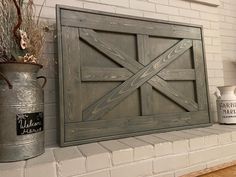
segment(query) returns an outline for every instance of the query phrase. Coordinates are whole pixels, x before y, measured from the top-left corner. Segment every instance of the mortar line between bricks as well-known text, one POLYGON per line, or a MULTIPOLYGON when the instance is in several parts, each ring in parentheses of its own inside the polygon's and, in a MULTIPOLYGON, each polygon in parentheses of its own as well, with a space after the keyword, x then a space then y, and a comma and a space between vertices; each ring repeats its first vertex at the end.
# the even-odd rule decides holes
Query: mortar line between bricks
POLYGON ((83 177, 84 175, 88 176, 86 175, 92 175, 97 173, 106 172, 104 171, 109 171, 110 174, 110 168, 104 168, 106 169, 101 169, 93 171, 82 173, 84 174, 80 174, 69 176, 66 177, 81 177, 82 176, 83 177))
POLYGON ((103 144, 99 142, 97 143, 109 152, 109 155, 111 166, 115 166, 113 162, 113 154, 112 156, 113 151, 112 151, 106 147, 102 145, 103 144))
POLYGON ((82 155, 85 159, 85 172, 87 173, 88 172, 87 169, 88 169, 87 162, 87 157, 78 147, 77 145, 76 147, 77 149, 82 155))

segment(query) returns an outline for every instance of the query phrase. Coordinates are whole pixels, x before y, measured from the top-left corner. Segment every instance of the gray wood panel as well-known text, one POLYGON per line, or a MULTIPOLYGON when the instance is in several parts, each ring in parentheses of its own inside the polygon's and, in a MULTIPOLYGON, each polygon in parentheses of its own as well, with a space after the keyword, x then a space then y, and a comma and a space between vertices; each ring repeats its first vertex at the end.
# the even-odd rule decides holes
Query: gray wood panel
POLYGON ((163 69, 159 74, 158 72, 158 77, 159 75, 162 79, 167 80, 194 80, 196 79, 195 70, 193 69, 175 69, 169 70, 171 69, 163 69))
POLYGON ((60 17, 61 19, 61 14, 60 12, 61 10, 59 6, 57 6, 56 9, 56 19, 57 37, 57 42, 58 60, 58 68, 59 84, 58 82, 59 90, 59 99, 58 97, 59 105, 59 119, 60 117, 59 126, 59 131, 58 135, 60 136, 58 139, 61 146, 65 144, 65 133, 64 135, 65 126, 64 101, 64 87, 63 82, 64 78, 63 73, 63 67, 62 46, 62 29, 61 22, 60 17))
POLYGON ((81 69, 82 75, 81 77, 82 81, 124 81, 131 77, 133 75, 131 72, 124 68, 107 68, 89 67, 84 67, 81 69))
MULTIPOLYGON (((153 114, 152 107, 152 105, 151 107, 153 101, 152 98, 152 87, 150 84, 146 83, 140 87, 141 101, 141 105, 142 115, 151 115, 153 114)), ((149 42, 148 39, 149 39, 148 35, 137 35, 138 56, 138 61, 145 66, 149 64, 151 60, 150 60, 149 56, 150 56, 148 52, 149 46, 148 47, 149 42)))
MULTIPOLYGON (((81 80, 84 81, 124 81, 131 77, 134 74, 125 68, 109 68, 89 67, 83 67, 81 70, 81 80)), ((163 79, 167 81, 170 80, 195 80, 196 78, 194 69, 171 69, 173 70, 168 69, 164 69, 157 74, 157 75, 163 79)))
POLYGON ((202 48, 202 43, 203 42, 194 40, 193 43, 194 58, 194 62, 195 72, 198 77, 196 79, 196 83, 197 101, 199 106, 199 110, 206 110, 207 108, 207 103, 206 96, 207 98, 206 87, 205 74, 203 57, 202 48))
MULTIPOLYGON (((132 72, 135 73, 142 69, 143 65, 137 62, 136 62, 132 59, 126 54, 106 41, 106 42, 100 38, 91 30, 84 29, 80 29, 80 34, 81 38, 97 49, 101 52, 106 55, 111 59, 132 72)), ((159 77, 158 76, 154 76, 153 78, 148 81, 148 83, 152 85, 153 87, 183 107, 187 110, 191 111, 195 111, 199 108, 198 107, 195 101, 192 100, 187 98, 182 94, 178 92, 173 88, 165 81, 159 77)), ((186 50, 192 46, 192 42, 191 44, 190 42, 188 48, 186 48, 186 50)))
POLYGON ((197 39, 201 39, 201 32, 199 28, 177 25, 171 24, 173 25, 162 23, 154 23, 149 21, 141 20, 136 20, 127 18, 123 18, 106 15, 102 15, 95 13, 77 12, 73 12, 69 10, 62 10, 61 12, 63 17, 61 20, 62 25, 69 26, 85 28, 101 30, 106 31, 114 31, 118 32, 127 33, 143 34, 166 37, 181 38, 197 39))
MULTIPOLYGON (((156 58, 156 59, 140 70, 134 75, 127 80, 122 84, 103 97, 98 101, 87 108, 83 111, 83 120, 96 120, 101 118, 104 114, 110 110, 124 99, 135 90, 150 79, 155 75, 161 70, 176 59, 182 54, 191 46, 192 46, 192 41, 190 40, 186 40, 184 39, 168 50, 162 55, 156 58)), ((113 51, 109 51, 108 55, 113 51)), ((117 55, 117 53, 116 53, 112 55, 117 55)))
POLYGON ((63 146, 93 142, 97 141, 138 135, 156 132, 194 127, 206 126, 210 124, 207 91, 207 83, 204 66, 204 56, 202 42, 202 29, 198 26, 154 20, 89 10, 57 6, 58 49, 59 55, 60 117, 60 141, 63 146))
POLYGON ((82 140, 85 139, 89 141, 90 138, 103 137, 115 135, 125 134, 126 132, 133 133, 140 131, 170 128, 181 126, 187 126, 197 124, 203 124, 208 123, 208 111, 200 111, 198 112, 189 112, 178 114, 179 113, 168 114, 164 114, 148 116, 133 117, 129 117, 121 119, 103 120, 84 122, 77 124, 76 123, 66 124, 65 131, 65 136, 68 141, 82 140))
POLYGON ((80 60, 79 56, 80 56, 79 36, 79 32, 77 28, 62 27, 62 44, 63 56, 62 54, 63 59, 64 59, 62 64, 63 66, 63 72, 64 78, 65 78, 63 82, 64 86, 64 93, 65 115, 65 122, 72 122, 81 121, 82 119, 82 113, 80 101, 81 99, 81 94, 80 89, 81 91, 80 64, 80 60), (72 45, 73 47, 70 46, 72 45))

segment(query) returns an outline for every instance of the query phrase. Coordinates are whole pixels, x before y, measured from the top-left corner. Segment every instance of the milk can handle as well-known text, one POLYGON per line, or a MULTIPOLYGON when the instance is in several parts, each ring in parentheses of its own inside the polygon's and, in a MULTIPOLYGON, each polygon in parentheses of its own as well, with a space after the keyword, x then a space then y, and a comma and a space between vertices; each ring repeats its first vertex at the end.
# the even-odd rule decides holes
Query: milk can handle
POLYGON ((46 86, 47 80, 45 76, 38 76, 37 79, 44 79, 44 81, 42 85, 42 88, 44 88, 45 84, 46 86))
POLYGON ((0 77, 4 79, 8 85, 9 89, 12 89, 13 87, 9 80, 0 72, 0 77))

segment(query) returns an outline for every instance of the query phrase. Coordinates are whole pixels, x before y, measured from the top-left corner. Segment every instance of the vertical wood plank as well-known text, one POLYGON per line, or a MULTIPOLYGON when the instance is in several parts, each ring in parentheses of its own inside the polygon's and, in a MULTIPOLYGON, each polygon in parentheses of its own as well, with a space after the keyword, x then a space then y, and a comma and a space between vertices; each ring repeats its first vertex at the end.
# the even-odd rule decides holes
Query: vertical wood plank
MULTIPOLYGON (((152 110, 152 86, 149 84, 146 83, 140 87, 141 101, 141 111, 142 115, 151 115, 153 111, 152 110)), ((148 35, 139 35, 138 33, 137 37, 138 55, 138 61, 145 66, 149 64, 150 60, 148 53, 148 35)))
POLYGON ((63 92, 64 94, 63 87, 63 78, 64 80, 63 73, 63 69, 62 65, 63 61, 62 54, 62 40, 61 29, 62 31, 61 22, 61 10, 59 5, 56 5, 56 18, 57 32, 58 54, 58 64, 59 82, 59 115, 60 119, 59 126, 59 135, 60 145, 63 145, 65 142, 65 129, 64 104, 64 97, 63 92))
POLYGON ((197 40, 193 40, 193 46, 194 60, 194 64, 196 76, 196 86, 197 98, 198 106, 199 110, 207 110, 207 96, 206 89, 205 74, 203 58, 202 43, 201 41, 197 40))
POLYGON ((65 121, 66 123, 71 122, 77 122, 82 120, 81 100, 81 86, 80 65, 80 57, 79 59, 80 54, 79 37, 79 33, 78 28, 66 27, 62 27, 62 39, 63 59, 63 63, 64 81, 64 93, 65 121))

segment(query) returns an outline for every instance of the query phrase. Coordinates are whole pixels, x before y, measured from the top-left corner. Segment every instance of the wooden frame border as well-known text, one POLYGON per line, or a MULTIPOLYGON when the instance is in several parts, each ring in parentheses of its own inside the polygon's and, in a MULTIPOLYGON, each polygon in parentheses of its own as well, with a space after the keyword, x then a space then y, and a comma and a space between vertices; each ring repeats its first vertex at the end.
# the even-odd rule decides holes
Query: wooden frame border
MULTIPOLYGON (((60 81, 58 85, 59 87, 59 120, 60 118, 59 125, 59 134, 60 146, 67 146, 76 144, 80 144, 82 142, 77 141, 67 142, 65 140, 65 121, 64 116, 65 118, 64 105, 64 100, 63 73, 62 61, 63 51, 61 50, 62 46, 61 31, 61 19, 60 15, 62 9, 67 10, 86 12, 92 13, 95 14, 104 15, 129 19, 145 21, 160 23, 167 24, 178 25, 182 26, 199 28, 201 32, 201 38, 203 50, 203 56, 205 75, 206 89, 207 93, 208 111, 210 119, 209 118, 209 123, 197 125, 180 127, 170 128, 165 129, 165 131, 172 131, 182 129, 196 128, 200 127, 204 127, 212 125, 212 116, 210 111, 209 96, 208 79, 207 74, 207 70, 205 58, 205 47, 203 37, 203 27, 200 25, 194 25, 185 23, 181 23, 168 21, 151 19, 151 18, 142 17, 138 17, 126 15, 123 15, 111 13, 100 11, 90 10, 73 7, 61 5, 56 5, 56 21, 57 31, 58 53, 58 63, 59 81, 60 81)), ((159 132, 163 132, 163 130, 154 130, 148 131, 148 130, 144 132, 140 132, 132 133, 129 135, 136 136, 142 134, 147 134, 159 132)), ((110 139, 115 137, 117 138, 122 137, 124 136, 110 136, 110 139)), ((88 143, 92 140, 87 140, 89 141, 83 141, 83 143, 88 143)), ((106 139, 108 138, 100 138, 99 141, 102 140, 101 141, 106 139)))

